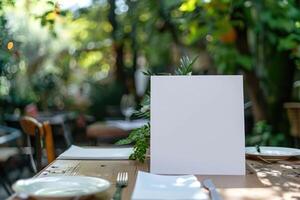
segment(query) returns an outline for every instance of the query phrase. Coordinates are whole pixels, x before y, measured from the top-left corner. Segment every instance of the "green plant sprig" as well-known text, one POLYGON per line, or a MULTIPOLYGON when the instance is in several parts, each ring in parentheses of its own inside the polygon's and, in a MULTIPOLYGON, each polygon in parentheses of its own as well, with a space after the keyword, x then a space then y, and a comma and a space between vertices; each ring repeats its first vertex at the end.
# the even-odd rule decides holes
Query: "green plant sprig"
MULTIPOLYGON (((130 133, 128 137, 117 142, 118 145, 126 145, 134 143, 134 151, 132 155, 131 154, 130 159, 138 160, 140 162, 144 162, 146 157, 147 149, 149 148, 150 142, 150 123, 147 123, 147 124, 140 128, 134 130, 130 133)), ((185 56, 180 59, 180 66, 176 69, 175 74, 176 75, 192 75, 192 66, 195 62, 197 58, 196 56, 193 60, 188 59, 190 58, 186 56, 185 56)), ((141 103, 140 108, 135 114, 135 116, 142 118, 150 119, 150 94, 146 94, 142 102, 141 103)), ((157 75, 159 75, 157 74, 153 74, 151 71, 147 71, 143 73, 148 76, 157 75)), ((170 74, 159 74, 160 75, 172 75, 170 74)))

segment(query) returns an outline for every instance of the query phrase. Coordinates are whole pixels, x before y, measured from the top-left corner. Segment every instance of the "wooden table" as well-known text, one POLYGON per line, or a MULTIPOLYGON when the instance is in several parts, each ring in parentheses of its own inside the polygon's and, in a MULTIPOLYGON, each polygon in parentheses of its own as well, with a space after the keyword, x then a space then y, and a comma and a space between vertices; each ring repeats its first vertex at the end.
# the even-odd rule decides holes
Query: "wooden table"
MULTIPOLYGON (((288 161, 282 161, 278 163, 272 164, 263 163, 259 161, 247 159, 247 176, 219 176, 221 175, 208 176, 198 175, 197 177, 200 181, 206 178, 211 178, 217 187, 224 200, 233 200, 237 199, 246 200, 277 200, 282 199, 286 200, 291 199, 300 200, 300 160, 288 161)), ((123 199, 126 200, 130 199, 134 186, 138 170, 144 171, 148 171, 149 162, 142 164, 135 161, 125 160, 116 160, 112 161, 106 160, 56 160, 37 175, 38 177, 70 175, 74 176, 78 175, 100 177, 109 180, 112 184, 109 190, 103 193, 90 198, 88 200, 93 200, 110 199, 115 190, 115 182, 117 173, 127 171, 129 174, 129 185, 123 191, 123 199)), ((15 200, 18 198, 11 197, 10 200, 15 200)))

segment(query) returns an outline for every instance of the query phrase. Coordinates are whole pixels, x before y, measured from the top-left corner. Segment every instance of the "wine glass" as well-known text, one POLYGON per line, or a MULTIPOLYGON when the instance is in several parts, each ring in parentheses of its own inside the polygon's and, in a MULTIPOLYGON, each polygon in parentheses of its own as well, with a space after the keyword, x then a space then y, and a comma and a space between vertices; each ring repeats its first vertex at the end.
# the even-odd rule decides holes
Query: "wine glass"
POLYGON ((126 121, 130 121, 130 118, 135 111, 135 108, 136 104, 134 96, 131 94, 124 94, 121 99, 120 107, 121 109, 122 114, 125 116, 126 121))

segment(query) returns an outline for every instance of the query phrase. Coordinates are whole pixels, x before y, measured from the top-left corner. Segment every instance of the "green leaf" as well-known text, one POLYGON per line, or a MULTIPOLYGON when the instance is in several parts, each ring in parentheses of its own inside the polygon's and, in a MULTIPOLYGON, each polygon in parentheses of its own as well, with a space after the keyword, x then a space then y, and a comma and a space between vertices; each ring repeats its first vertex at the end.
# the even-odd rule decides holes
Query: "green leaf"
POLYGON ((55 3, 52 1, 47 1, 47 4, 49 4, 53 6, 55 6, 55 3))
POLYGON ((195 10, 197 2, 197 0, 186 0, 179 8, 180 11, 187 12, 191 12, 195 10))
POLYGON ((290 35, 284 38, 279 40, 278 50, 280 50, 280 51, 293 49, 297 47, 299 42, 297 42, 296 38, 292 35, 290 35))
POLYGON ((146 76, 152 76, 154 74, 149 70, 141 72, 146 76))
POLYGON ((236 57, 236 62, 240 65, 245 69, 247 70, 251 70, 252 68, 252 60, 250 56, 247 56, 241 55, 236 57))
POLYGON ((192 66, 196 60, 198 58, 196 57, 192 60, 190 60, 188 56, 185 56, 180 59, 180 63, 181 63, 179 68, 175 71, 175 75, 191 75, 192 73, 192 66))

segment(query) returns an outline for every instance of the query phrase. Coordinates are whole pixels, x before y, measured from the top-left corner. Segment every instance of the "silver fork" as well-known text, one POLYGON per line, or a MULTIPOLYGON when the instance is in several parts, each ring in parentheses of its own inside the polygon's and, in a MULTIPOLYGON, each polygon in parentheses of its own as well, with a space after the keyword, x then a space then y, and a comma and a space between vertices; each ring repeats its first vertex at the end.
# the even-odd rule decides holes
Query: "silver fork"
POLYGON ((216 188, 211 179, 205 179, 203 182, 204 187, 210 191, 210 195, 212 200, 222 200, 222 199, 218 192, 217 192, 216 188))
POLYGON ((126 172, 119 172, 117 176, 116 187, 116 191, 113 196, 113 200, 121 200, 122 190, 122 189, 128 185, 128 173, 126 172))

